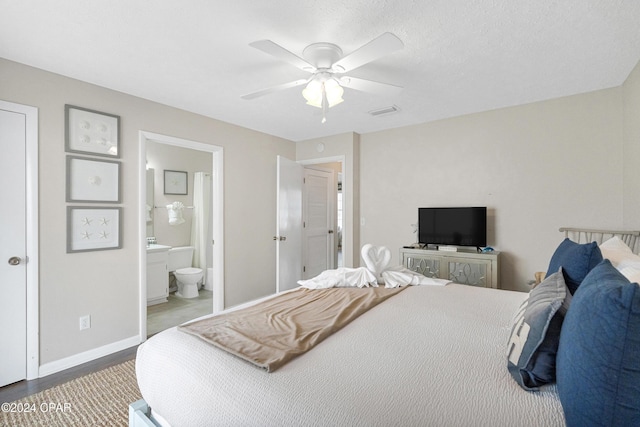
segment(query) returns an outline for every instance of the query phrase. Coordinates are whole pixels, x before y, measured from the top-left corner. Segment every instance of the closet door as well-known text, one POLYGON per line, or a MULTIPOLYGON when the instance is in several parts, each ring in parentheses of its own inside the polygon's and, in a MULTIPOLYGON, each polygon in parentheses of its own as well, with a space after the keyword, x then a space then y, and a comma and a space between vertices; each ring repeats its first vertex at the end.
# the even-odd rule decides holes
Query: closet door
POLYGON ((0 300, 0 338, 4 350, 0 355, 0 387, 26 378, 26 348, 27 344, 26 313, 26 290, 27 286, 26 269, 26 134, 26 115, 0 108, 0 148, 2 152, 0 159, 0 175, 2 184, 2 199, 7 202, 0 223, 0 280, 2 296, 0 300))

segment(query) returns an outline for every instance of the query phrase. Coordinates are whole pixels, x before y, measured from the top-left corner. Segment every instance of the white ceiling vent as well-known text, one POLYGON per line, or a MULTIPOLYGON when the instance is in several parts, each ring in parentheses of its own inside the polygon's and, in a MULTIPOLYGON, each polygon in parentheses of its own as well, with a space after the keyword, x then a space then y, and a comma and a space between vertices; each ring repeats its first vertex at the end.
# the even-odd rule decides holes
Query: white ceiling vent
POLYGON ((367 113, 374 117, 385 115, 393 114, 401 110, 395 105, 394 105, 386 107, 375 110, 372 110, 367 113))

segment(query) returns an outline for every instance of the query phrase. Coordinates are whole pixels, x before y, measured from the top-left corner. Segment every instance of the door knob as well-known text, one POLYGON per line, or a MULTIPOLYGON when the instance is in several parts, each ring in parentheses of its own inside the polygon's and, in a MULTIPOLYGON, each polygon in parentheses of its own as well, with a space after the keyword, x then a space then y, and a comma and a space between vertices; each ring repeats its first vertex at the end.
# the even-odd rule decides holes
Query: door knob
POLYGON ((19 257, 14 256, 14 257, 9 258, 8 263, 13 266, 18 265, 21 263, 21 258, 19 257))
POLYGON ((286 237, 282 236, 274 236, 273 239, 275 241, 285 241, 286 239, 286 237))

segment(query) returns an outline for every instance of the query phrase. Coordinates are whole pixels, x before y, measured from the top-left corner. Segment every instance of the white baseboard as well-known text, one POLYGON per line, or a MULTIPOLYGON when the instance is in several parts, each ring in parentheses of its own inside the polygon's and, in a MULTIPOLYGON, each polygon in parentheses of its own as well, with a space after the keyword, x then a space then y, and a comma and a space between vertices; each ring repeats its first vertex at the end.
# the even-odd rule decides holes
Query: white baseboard
POLYGON ((140 344, 140 337, 138 335, 100 347, 41 365, 40 365, 38 373, 39 378, 59 372, 99 358, 140 344))

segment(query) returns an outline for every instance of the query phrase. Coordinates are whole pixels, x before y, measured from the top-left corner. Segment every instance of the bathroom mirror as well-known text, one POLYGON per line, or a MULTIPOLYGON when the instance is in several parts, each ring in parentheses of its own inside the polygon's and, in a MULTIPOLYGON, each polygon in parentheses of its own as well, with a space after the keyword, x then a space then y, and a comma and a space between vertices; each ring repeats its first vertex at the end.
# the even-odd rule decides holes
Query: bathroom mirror
POLYGON ((146 236, 150 237, 154 236, 154 216, 155 212, 154 205, 154 171, 153 167, 146 170, 146 210, 147 208, 146 217, 146 236))

